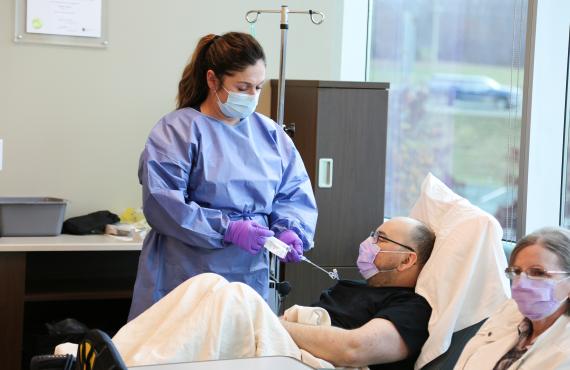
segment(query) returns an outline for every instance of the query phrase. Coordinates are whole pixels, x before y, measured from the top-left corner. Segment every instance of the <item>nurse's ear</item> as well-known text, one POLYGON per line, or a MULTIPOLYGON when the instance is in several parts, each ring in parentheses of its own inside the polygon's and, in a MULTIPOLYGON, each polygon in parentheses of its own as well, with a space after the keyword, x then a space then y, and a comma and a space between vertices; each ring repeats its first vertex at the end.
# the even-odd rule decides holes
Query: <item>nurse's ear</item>
POLYGON ((218 91, 221 87, 221 82, 217 77, 213 70, 209 69, 206 74, 206 78, 209 89, 214 92, 218 91))

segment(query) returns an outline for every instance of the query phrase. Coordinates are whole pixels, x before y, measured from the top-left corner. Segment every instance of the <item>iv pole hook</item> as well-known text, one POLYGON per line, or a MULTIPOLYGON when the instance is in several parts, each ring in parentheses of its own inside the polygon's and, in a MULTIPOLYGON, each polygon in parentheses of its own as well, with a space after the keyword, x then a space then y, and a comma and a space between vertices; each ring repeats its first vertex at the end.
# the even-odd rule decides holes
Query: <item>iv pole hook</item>
POLYGON ((257 22, 260 14, 265 13, 279 13, 281 16, 280 26, 281 34, 280 65, 278 85, 277 118, 277 124, 282 127, 284 127, 283 121, 284 111, 285 83, 286 48, 287 46, 287 31, 289 27, 288 20, 288 14, 308 14, 312 23, 316 25, 323 23, 325 16, 322 12, 313 10, 301 11, 289 10, 288 6, 283 5, 280 10, 251 10, 247 12, 245 18, 248 23, 252 24, 257 22))

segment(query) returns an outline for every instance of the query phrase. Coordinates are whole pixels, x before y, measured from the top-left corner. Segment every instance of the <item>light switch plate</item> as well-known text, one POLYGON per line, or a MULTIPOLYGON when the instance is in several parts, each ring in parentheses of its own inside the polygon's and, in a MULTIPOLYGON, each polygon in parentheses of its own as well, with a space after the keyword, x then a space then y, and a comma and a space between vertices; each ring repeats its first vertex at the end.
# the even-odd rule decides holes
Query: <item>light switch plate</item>
POLYGON ((0 139, 0 170, 2 170, 3 158, 3 141, 4 140, 0 139))

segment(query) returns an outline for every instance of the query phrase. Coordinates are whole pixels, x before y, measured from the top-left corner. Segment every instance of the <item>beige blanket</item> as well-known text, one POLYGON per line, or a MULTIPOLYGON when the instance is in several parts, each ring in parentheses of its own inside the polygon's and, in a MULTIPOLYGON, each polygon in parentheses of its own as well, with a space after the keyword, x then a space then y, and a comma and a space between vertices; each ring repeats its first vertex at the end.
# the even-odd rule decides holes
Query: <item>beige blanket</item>
MULTIPOLYGON (((230 283, 220 276, 213 274, 202 274, 186 281, 158 302, 122 328, 112 339, 128 367, 131 366, 166 363, 267 356, 287 356, 296 358, 313 367, 333 367, 330 363, 318 359, 299 349, 265 301, 249 286, 239 283, 230 283)), ((326 311, 319 309, 313 314, 305 309, 300 316, 298 307, 284 315, 291 321, 298 321, 299 316, 311 319, 316 317, 323 318, 317 324, 331 324, 326 311)))

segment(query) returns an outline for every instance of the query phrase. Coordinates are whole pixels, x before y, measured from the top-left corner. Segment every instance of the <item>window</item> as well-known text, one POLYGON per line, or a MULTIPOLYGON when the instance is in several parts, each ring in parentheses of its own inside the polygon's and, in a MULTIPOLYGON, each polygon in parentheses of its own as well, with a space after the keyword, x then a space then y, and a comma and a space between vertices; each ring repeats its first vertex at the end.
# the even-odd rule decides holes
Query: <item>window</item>
MULTIPOLYGON (((563 227, 570 228, 570 170, 569 166, 570 156, 569 144, 570 134, 570 46, 569 44, 568 51, 566 83, 566 94, 565 117, 565 150, 566 156, 564 164, 565 175, 564 178, 563 204, 562 211, 561 223, 563 227)), ((570 34, 569 39, 570 41, 570 34)))
POLYGON ((385 211, 387 217, 407 214, 419 193, 419 183, 428 172, 432 172, 454 190, 497 218, 503 227, 505 240, 516 239, 517 189, 521 124, 523 71, 527 8, 527 0, 383 0, 372 0, 370 8, 370 35, 367 68, 367 81, 390 82, 385 211))

